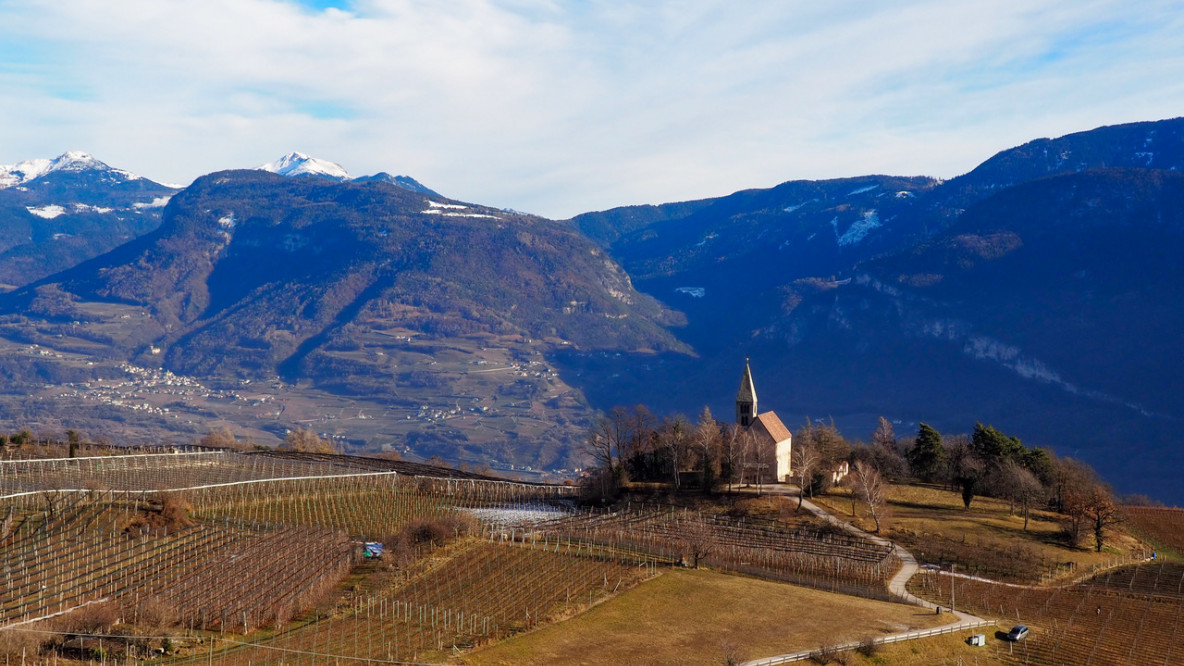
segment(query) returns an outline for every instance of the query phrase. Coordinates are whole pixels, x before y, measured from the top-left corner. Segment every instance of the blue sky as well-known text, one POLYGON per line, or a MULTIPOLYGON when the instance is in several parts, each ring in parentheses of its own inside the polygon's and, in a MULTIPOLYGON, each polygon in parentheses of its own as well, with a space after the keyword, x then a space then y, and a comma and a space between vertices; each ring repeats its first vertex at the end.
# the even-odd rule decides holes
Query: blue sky
POLYGON ((82 149, 109 163, 161 181, 183 183, 217 169, 256 166, 295 149, 341 163, 355 175, 384 171, 410 175, 450 197, 559 217, 615 206, 716 196, 785 181, 880 173, 950 177, 966 171, 999 150, 1030 140, 1109 124, 1184 116, 1184 9, 1175 1, 910 0, 901 2, 510 0, 351 0, 290 2, 282 0, 0 0, 0 165, 82 149))

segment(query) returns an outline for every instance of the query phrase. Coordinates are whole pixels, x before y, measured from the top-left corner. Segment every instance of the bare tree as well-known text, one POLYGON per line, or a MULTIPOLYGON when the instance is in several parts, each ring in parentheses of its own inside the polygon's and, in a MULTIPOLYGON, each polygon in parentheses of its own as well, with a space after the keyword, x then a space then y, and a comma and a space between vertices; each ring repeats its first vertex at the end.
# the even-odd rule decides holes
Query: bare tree
POLYGON ((1112 525, 1122 522, 1122 515, 1107 489, 1101 485, 1095 485, 1085 497, 1084 508, 1085 516, 1090 522, 1094 530, 1096 552, 1101 552, 1105 541, 1105 529, 1112 525))
POLYGON ((592 459, 596 466, 602 470, 598 477, 603 495, 611 495, 624 479, 623 449, 631 437, 630 416, 624 407, 616 407, 607 415, 601 415, 594 422, 582 443, 581 450, 592 459))
POLYGON ((960 489, 965 509, 969 509, 974 497, 978 493, 984 473, 984 466, 981 460, 975 456, 965 436, 954 436, 946 447, 947 480, 955 487, 960 489))
POLYGON ((1024 521, 1024 531, 1028 529, 1031 507, 1047 498, 1047 490, 1034 473, 1022 467, 1016 479, 1016 493, 1021 505, 1024 521))
POLYGON ((718 545, 710 526, 700 521, 686 522, 682 527, 684 545, 691 561, 690 565, 694 568, 698 568, 702 560, 710 556, 718 545))
POLYGON ((887 504, 887 487, 878 471, 871 465, 863 461, 856 461, 852 473, 854 489, 860 500, 865 503, 875 524, 875 532, 879 533, 881 526, 881 521, 885 516, 887 504))
POLYGON ((320 453, 340 453, 336 446, 329 440, 322 438, 310 428, 302 428, 289 431, 285 437, 282 448, 290 451, 320 453))
POLYGON ((701 483, 704 493, 710 493, 718 481, 719 473, 719 457, 722 435, 720 425, 712 416, 709 408, 704 407, 700 415, 693 434, 693 440, 699 457, 698 466, 701 472, 701 483))
POLYGON ((763 485, 767 480, 767 471, 775 465, 774 456, 774 449, 771 442, 757 442, 753 436, 749 433, 755 470, 754 474, 758 496, 763 493, 763 485))
POLYGON ((814 443, 809 438, 798 443, 792 450, 793 464, 798 473, 799 479, 799 501, 797 509, 801 509, 804 495, 810 490, 812 477, 821 462, 821 455, 814 443))
POLYGON ((644 404, 638 404, 627 412, 628 437, 625 442, 625 447, 621 455, 622 460, 628 460, 641 454, 645 451, 652 450, 655 432, 655 416, 644 404))
POLYGON ((739 482, 743 487, 751 476, 749 468, 749 464, 753 457, 754 440, 749 430, 741 428, 737 428, 736 437, 736 459, 738 462, 738 468, 740 476, 739 482))
POLYGON ((670 469, 672 487, 676 489, 680 488, 679 473, 685 460, 689 437, 685 417, 678 415, 667 420, 663 425, 659 438, 660 443, 667 456, 670 469))
POLYGON ((835 426, 832 419, 830 423, 815 423, 808 418, 799 431, 795 447, 810 441, 821 458, 813 474, 814 478, 805 481, 812 484, 811 497, 815 489, 813 485, 817 484, 817 491, 824 494, 828 492, 834 481, 832 472, 851 456, 851 447, 835 426))
POLYGON ((1068 496, 1074 493, 1081 493, 1099 482, 1096 471, 1088 465, 1072 458, 1054 458, 1052 464, 1053 468, 1051 490, 1051 504, 1064 513, 1068 514, 1068 496))
POLYGON ((229 427, 224 426, 218 429, 210 431, 198 441, 199 445, 215 448, 224 448, 234 450, 250 450, 254 448, 253 443, 248 440, 239 441, 229 427))
POLYGON ((727 424, 722 429, 720 443, 720 482, 727 484, 729 494, 732 490, 733 483, 741 477, 741 446, 740 439, 743 429, 735 424, 727 424))
POLYGON ((996 497, 1008 498, 1009 504, 1009 515, 1014 516, 1016 504, 1022 483, 1022 474, 1028 471, 1014 459, 1005 459, 993 470, 990 476, 990 489, 996 497))
POLYGON ((872 444, 886 447, 890 449, 895 449, 896 438, 892 423, 881 415, 878 420, 878 425, 872 436, 872 444))

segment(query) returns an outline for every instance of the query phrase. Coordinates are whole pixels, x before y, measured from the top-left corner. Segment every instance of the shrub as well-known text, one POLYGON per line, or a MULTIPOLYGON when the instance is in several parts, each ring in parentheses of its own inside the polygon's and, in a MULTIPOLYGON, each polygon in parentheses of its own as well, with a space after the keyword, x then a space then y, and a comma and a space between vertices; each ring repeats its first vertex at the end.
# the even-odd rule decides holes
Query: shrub
POLYGON ((0 656, 6 664, 11 660, 18 660, 14 663, 20 663, 19 660, 23 658, 35 658, 41 652, 45 635, 35 631, 24 631, 19 628, 0 630, 0 656))
POLYGON ((412 520, 399 532, 388 536, 381 540, 384 546, 383 561, 390 566, 395 567, 405 566, 413 562, 418 555, 420 549, 427 546, 436 547, 442 546, 453 540, 468 535, 474 528, 477 522, 470 514, 453 512, 442 516, 432 517, 419 517, 412 520))
POLYGON ((179 616, 175 608, 157 597, 151 598, 141 601, 136 609, 136 623, 141 626, 149 628, 157 628, 161 629, 171 627, 177 624, 179 616))
POLYGON ((61 631, 72 633, 96 633, 108 630, 120 620, 121 612, 120 608, 116 602, 107 601, 99 603, 93 603, 75 610, 58 618, 56 624, 61 631))
POLYGON ((829 664, 837 659, 839 652, 835 646, 828 645, 821 647, 810 655, 810 659, 817 664, 824 665, 829 664))
POLYGON ((867 636, 861 640, 856 650, 859 654, 865 657, 873 657, 880 652, 881 644, 876 642, 875 638, 871 636, 867 636))
POLYGON ((145 507, 130 521, 125 531, 132 534, 141 533, 146 533, 150 534, 162 531, 172 533, 195 524, 190 515, 192 508, 185 496, 180 493, 171 492, 159 494, 158 505, 145 507))

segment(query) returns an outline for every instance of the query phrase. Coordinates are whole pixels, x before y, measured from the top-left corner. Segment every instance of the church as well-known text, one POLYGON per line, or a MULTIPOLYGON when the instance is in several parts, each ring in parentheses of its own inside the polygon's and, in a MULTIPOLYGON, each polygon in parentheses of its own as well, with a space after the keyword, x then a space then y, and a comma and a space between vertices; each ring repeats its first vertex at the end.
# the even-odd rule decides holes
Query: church
POLYGON ((748 359, 747 358, 736 400, 736 424, 750 433, 757 448, 756 462, 749 465, 762 477, 762 481, 783 483, 792 481, 791 463, 792 435, 773 410, 760 414, 757 407, 757 396, 748 359))

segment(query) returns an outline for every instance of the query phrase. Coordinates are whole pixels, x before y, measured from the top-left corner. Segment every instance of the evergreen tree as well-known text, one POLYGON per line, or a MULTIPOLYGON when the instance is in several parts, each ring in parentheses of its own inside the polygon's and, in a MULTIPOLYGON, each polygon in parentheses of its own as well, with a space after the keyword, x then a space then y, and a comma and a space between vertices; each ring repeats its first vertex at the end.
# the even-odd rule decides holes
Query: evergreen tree
POLYGON ((946 455, 942 442, 941 434, 926 423, 921 423, 918 432, 914 445, 908 452, 906 456, 911 473, 917 478, 927 482, 933 481, 940 473, 944 466, 946 455))
POLYGON ((1018 438, 1005 435, 992 426, 984 426, 980 423, 976 423, 971 440, 971 446, 974 453, 985 463, 991 466, 997 466, 1008 460, 1021 461, 1027 451, 1018 438))

